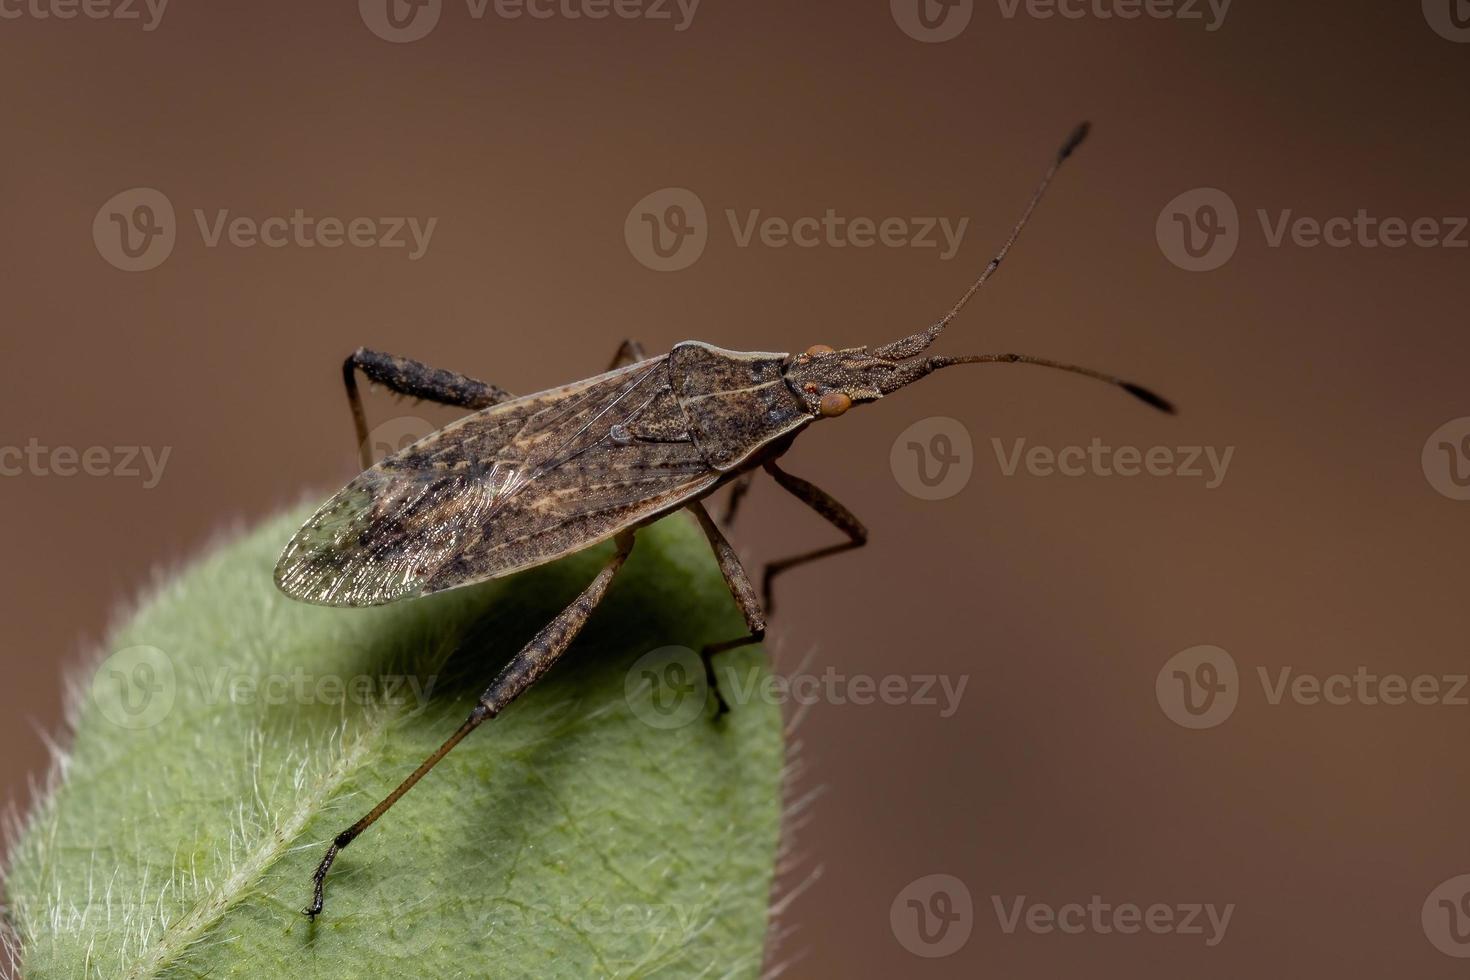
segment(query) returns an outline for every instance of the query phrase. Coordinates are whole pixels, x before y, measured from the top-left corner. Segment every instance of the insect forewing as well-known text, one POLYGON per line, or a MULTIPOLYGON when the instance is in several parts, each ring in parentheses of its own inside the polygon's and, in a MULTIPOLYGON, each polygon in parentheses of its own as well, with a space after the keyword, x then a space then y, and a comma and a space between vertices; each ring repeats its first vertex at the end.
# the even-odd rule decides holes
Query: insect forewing
POLYGON ((366 470, 318 510, 288 544, 276 567, 276 583, 289 596, 317 604, 352 606, 375 605, 493 578, 580 550, 675 507, 711 487, 720 477, 685 431, 684 416, 670 388, 666 357, 659 357, 577 383, 493 406, 449 425, 366 470))

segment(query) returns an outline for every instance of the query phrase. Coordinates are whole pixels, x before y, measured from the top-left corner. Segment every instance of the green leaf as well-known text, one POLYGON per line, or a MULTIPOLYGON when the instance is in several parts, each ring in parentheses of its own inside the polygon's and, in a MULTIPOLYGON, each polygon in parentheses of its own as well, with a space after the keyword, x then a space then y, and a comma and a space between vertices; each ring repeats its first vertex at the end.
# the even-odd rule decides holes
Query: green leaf
MULTIPOLYGON (((313 925, 302 915, 312 871, 327 841, 377 801, 457 726, 499 667, 586 584, 611 551, 608 545, 508 579, 376 609, 328 609, 294 603, 277 594, 270 576, 276 554, 305 513, 283 518, 204 560, 164 586, 109 643, 112 653, 73 701, 74 742, 51 794, 27 820, 6 875, 7 902, 27 978, 325 977, 758 976, 779 830, 783 748, 779 707, 748 696, 720 723, 678 698, 705 694, 693 649, 743 631, 704 538, 687 515, 678 514, 640 532, 633 554, 583 633, 547 678, 455 750, 384 818, 342 853, 327 883, 325 914, 313 925), (683 647, 669 667, 654 650, 683 647)), ((759 646, 722 654, 719 668, 748 685, 766 677, 759 646)))

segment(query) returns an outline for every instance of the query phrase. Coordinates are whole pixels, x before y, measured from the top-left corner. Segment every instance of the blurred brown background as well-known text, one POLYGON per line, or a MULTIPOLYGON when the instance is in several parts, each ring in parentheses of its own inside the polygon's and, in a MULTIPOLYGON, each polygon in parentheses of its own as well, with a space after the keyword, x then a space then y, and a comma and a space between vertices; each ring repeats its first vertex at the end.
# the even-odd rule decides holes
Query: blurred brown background
MULTIPOLYGON (((960 367, 803 437, 786 467, 827 487, 871 527, 869 548, 787 576, 770 645, 785 671, 969 678, 956 713, 924 705, 817 704, 797 726, 806 789, 825 788, 797 844, 806 859, 786 880, 823 873, 784 913, 776 958, 796 977, 1385 975, 1458 976, 1464 966, 1431 943, 1420 915, 1438 884, 1470 870, 1470 786, 1457 762, 1470 742, 1470 706, 1272 702, 1257 673, 1455 675, 1470 671, 1463 563, 1470 505, 1437 492, 1420 461, 1431 432, 1470 413, 1465 248, 1271 245, 1257 216, 1448 218, 1466 215, 1468 45, 1446 39, 1451 6, 1240 3, 1195 18, 1102 17, 1128 0, 1047 18, 992 1, 927 12, 971 19, 951 41, 916 41, 913 5, 705 1, 684 30, 672 19, 509 19, 446 0, 433 31, 411 44, 383 41, 352 4, 169 5, 160 21, 39 17, 33 5, 0 23, 4 304, 1 444, 170 448, 162 479, 21 473, 3 477, 0 784, 22 804, 60 719, 63 673, 103 641, 111 610, 234 521, 250 522, 350 477, 355 457, 337 366, 353 347, 370 344, 528 392, 599 371, 625 335, 660 351, 685 338, 767 351, 878 342, 922 326, 950 304, 1002 239, 1059 139, 1081 117, 1096 126, 1006 266, 941 343, 943 352, 1018 349, 1094 364, 1153 384, 1182 404, 1171 420, 1091 383, 1030 368, 960 367), (386 248, 207 247, 192 214, 287 215, 439 218, 423 258, 386 248), (962 249, 738 246, 725 215, 824 216, 970 218, 962 249), (1095 436, 1110 446, 1235 448, 1226 478, 1004 475, 993 445, 1087 446, 1095 436), (1040 932, 1001 923, 1018 898, 1055 908, 1094 897, 1108 903, 1235 906, 1221 942, 1204 935, 1040 932), (91 225, 106 200, 136 186, 162 191, 177 212, 175 249, 156 269, 123 273, 99 255, 91 225), (631 207, 666 186, 692 189, 708 210, 708 248, 686 270, 651 272, 623 240, 631 207), (928 502, 905 492, 888 461, 898 434, 929 416, 955 417, 974 439, 973 478, 955 496, 928 502), (1171 722, 1154 689, 1168 658, 1203 643, 1226 649, 1240 670, 1235 713, 1204 731, 1171 722), (1239 207, 1237 252, 1216 271, 1184 272, 1155 238, 1161 212, 1178 194, 1218 187, 1239 207), (959 878, 974 901, 969 941, 948 957, 918 957, 905 948, 901 891, 932 873, 959 878)), ((750 563, 836 539, 821 521, 763 480, 752 491, 736 537, 750 563)), ((372 419, 453 417, 377 396, 372 419)))

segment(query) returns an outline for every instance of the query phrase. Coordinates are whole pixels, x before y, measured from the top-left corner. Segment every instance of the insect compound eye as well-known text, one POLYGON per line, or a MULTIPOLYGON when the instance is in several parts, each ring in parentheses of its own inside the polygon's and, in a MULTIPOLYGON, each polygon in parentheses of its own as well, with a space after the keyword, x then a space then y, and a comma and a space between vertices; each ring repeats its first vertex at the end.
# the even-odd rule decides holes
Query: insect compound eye
POLYGON ((824 417, 834 417, 839 416, 846 412, 853 404, 851 397, 844 393, 838 392, 830 392, 822 396, 819 403, 819 412, 824 417))
POLYGON ((808 348, 806 352, 806 356, 814 356, 833 353, 834 349, 832 346, 824 344, 817 344, 808 348))

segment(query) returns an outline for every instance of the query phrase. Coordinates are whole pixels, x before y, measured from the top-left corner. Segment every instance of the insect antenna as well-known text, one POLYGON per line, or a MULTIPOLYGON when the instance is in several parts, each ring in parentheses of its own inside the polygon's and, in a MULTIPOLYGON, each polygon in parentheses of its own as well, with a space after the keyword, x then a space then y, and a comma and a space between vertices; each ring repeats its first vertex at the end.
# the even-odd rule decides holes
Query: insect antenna
POLYGON ((1061 147, 1045 172, 1023 213, 998 253, 993 257, 959 300, 943 317, 925 330, 871 351, 873 355, 887 359, 900 359, 917 355, 929 347, 950 322, 959 314, 1005 259, 1040 202, 1053 178, 1063 163, 1085 139, 1090 130, 1090 123, 1084 121, 1075 128, 1061 147))
POLYGON ((1147 388, 1101 371, 1040 357, 1013 353, 958 356, 932 356, 918 360, 909 360, 927 349, 996 271, 1018 239, 1061 166, 1086 138, 1091 125, 1084 121, 1075 128, 1060 148, 1044 173, 1031 198, 1003 245, 953 307, 939 320, 925 330, 872 350, 871 354, 887 361, 903 361, 878 382, 879 390, 885 395, 941 368, 964 363, 1025 363, 1056 369, 1106 382, 1118 387, 1152 407, 1169 414, 1176 414, 1175 408, 1171 402, 1147 388))
POLYGON ((1154 408, 1171 415, 1178 413, 1172 402, 1145 387, 1104 372, 1081 366, 1030 355, 1011 353, 956 356, 936 356, 927 358, 922 362, 923 374, 956 364, 979 363, 1011 363, 1030 364, 1064 371, 1099 380, 1116 386, 1154 408))

